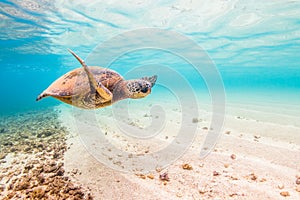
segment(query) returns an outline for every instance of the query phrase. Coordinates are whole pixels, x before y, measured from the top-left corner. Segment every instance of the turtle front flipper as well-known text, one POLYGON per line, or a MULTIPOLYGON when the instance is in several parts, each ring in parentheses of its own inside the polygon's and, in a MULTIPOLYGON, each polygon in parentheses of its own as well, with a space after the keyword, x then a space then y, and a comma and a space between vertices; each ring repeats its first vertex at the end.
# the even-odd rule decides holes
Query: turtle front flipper
POLYGON ((110 101, 112 98, 112 94, 104 85, 99 82, 97 82, 90 70, 89 71, 88 67, 83 60, 72 51, 69 49, 67 50, 80 62, 84 69, 88 77, 90 83, 91 91, 97 91, 98 94, 102 97, 104 101, 110 101))

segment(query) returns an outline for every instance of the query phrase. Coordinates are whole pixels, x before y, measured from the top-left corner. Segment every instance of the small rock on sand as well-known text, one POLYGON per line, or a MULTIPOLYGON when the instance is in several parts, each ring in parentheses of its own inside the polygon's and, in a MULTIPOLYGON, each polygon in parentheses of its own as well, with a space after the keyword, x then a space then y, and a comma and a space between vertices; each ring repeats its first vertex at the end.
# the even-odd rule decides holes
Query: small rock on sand
POLYGON ((175 195, 180 198, 184 196, 183 195, 181 192, 179 192, 175 195))
POLYGON ((296 180, 296 184, 299 185, 300 185, 300 178, 297 178, 296 180))
POLYGON ((296 189, 294 189, 298 192, 300 192, 300 185, 296 186, 296 189))
POLYGON ((281 189, 285 188, 284 187, 284 185, 282 184, 278 184, 278 188, 281 189))
POLYGON ((0 192, 4 191, 5 189, 5 185, 4 184, 0 184, 0 192))
POLYGON ((238 194, 236 193, 232 193, 228 195, 231 197, 238 196, 238 194))
POLYGON ((266 178, 262 178, 258 181, 260 182, 264 182, 268 180, 266 178))
POLYGON ((287 191, 284 191, 280 192, 280 195, 284 197, 286 197, 290 196, 289 192, 287 191))
POLYGON ((7 154, 4 153, 0 153, 0 160, 5 159, 5 158, 7 154))
POLYGON ((146 176, 150 179, 154 179, 154 175, 153 174, 149 174, 146 176))
POLYGON ((161 172, 162 170, 162 169, 158 167, 154 170, 156 170, 156 172, 161 172))
POLYGON ((192 121, 194 123, 198 123, 199 122, 198 118, 193 118, 192 121))
POLYGON ((219 176, 221 174, 219 172, 215 171, 213 171, 213 176, 219 176))
POLYGON ((225 168, 228 168, 229 166, 228 162, 227 164, 226 162, 224 165, 225 168))
POLYGON ((258 135, 254 135, 254 138, 257 139, 261 138, 262 137, 258 135))
POLYGON ((164 173, 159 175, 160 180, 165 181, 169 181, 170 179, 167 172, 164 173))
POLYGON ((202 189, 199 189, 199 193, 201 194, 205 194, 207 192, 204 188, 200 188, 202 189))
POLYGON ((230 159, 234 159, 232 160, 236 159, 236 155, 234 154, 233 153, 230 157, 232 158, 230 159))
POLYGON ((226 131, 225 134, 229 135, 231 132, 232 131, 226 131))
POLYGON ((136 174, 139 178, 144 179, 146 179, 146 176, 143 174, 136 174))
POLYGON ((192 166, 186 163, 182 165, 182 168, 186 170, 192 170, 194 168, 192 166))
POLYGON ((249 178, 254 181, 258 179, 256 178, 258 178, 256 174, 252 173, 249 175, 249 178))

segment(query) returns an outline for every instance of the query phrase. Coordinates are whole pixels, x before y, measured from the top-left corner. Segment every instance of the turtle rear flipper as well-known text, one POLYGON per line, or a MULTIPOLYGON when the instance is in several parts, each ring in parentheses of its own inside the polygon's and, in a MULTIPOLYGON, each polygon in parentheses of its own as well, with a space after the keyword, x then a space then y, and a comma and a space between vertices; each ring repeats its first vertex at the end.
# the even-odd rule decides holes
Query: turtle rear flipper
POLYGON ((112 93, 104 86, 99 82, 97 82, 90 70, 89 71, 88 67, 83 60, 72 51, 69 49, 67 50, 80 62, 86 73, 88 77, 90 84, 91 90, 93 91, 97 91, 98 94, 102 97, 104 101, 110 101, 112 98, 112 93))
POLYGON ((46 97, 50 95, 48 94, 47 94, 43 92, 44 93, 41 93, 36 99, 36 101, 42 100, 41 99, 46 97))
POLYGON ((58 94, 45 91, 39 95, 36 100, 37 101, 41 100, 43 98, 50 96, 55 98, 63 102, 73 105, 74 101, 76 102, 76 98, 67 93, 58 93, 58 94))
POLYGON ((38 101, 46 97, 50 97, 49 96, 57 98, 60 97, 72 97, 68 94, 64 93, 57 94, 49 92, 48 93, 46 89, 45 91, 40 94, 36 99, 36 101, 38 101))

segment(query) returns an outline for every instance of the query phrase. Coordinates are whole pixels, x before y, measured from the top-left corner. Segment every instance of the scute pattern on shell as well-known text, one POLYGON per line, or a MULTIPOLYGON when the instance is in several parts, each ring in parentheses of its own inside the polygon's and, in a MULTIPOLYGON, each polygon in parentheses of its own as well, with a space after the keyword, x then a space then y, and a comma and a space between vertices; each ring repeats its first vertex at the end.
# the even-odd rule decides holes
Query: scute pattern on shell
MULTIPOLYGON (((78 68, 69 72, 58 79, 49 86, 46 90, 47 92, 62 98, 69 96, 75 96, 84 94, 84 95, 90 92, 90 86, 88 78, 83 68, 78 68)), ((106 88, 112 92, 116 83, 124 79, 123 78, 123 77, 116 72, 112 70, 99 67, 89 67, 89 68, 91 72, 94 76, 97 82, 103 84, 106 88)))

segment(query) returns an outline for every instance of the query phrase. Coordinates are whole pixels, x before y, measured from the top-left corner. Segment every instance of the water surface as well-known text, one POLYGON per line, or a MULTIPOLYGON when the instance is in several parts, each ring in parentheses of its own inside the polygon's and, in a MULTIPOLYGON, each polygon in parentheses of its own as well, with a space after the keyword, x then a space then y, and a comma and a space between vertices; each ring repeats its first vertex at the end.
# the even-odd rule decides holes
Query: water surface
MULTIPOLYGON (((56 105, 60 102, 49 98, 37 103, 35 101, 36 96, 54 80, 66 72, 80 66, 65 49, 70 48, 83 58, 87 58, 90 52, 98 45, 118 34, 138 28, 153 27, 176 31, 193 40, 205 50, 219 71, 223 80, 226 92, 227 102, 232 103, 236 102, 248 104, 265 104, 274 103, 279 106, 291 105, 299 110, 300 98, 300 5, 300 1, 289 1, 281 0, 264 2, 250 1, 226 1, 222 0, 210 1, 180 1, 162 0, 153 2, 136 0, 126 1, 107 1, 87 2, 82 0, 72 1, 2 0, 0 10, 1 26, 0 37, 0 56, 1 72, 0 76, 1 92, 0 109, 2 114, 12 113, 56 105)), ((117 60, 112 67, 122 73, 126 78, 126 71, 138 66, 158 63, 172 68, 182 74, 196 90, 200 89, 209 100, 209 94, 202 78, 195 75, 186 62, 171 54, 152 51, 136 51, 117 60)), ((182 49, 182 51, 193 51, 190 49, 182 49)), ((162 79, 169 77, 158 77, 162 79)))

